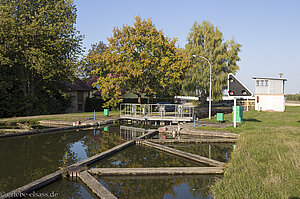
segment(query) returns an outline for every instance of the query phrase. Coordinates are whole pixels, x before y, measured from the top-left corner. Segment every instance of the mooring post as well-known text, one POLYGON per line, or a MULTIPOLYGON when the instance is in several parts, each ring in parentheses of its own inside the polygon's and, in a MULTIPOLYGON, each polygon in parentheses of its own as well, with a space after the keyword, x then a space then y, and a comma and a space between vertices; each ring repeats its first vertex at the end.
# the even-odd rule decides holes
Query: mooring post
POLYGON ((94 121, 96 119, 95 116, 95 109, 94 112, 94 121))
POLYGON ((209 159, 211 159, 211 145, 209 145, 209 159))

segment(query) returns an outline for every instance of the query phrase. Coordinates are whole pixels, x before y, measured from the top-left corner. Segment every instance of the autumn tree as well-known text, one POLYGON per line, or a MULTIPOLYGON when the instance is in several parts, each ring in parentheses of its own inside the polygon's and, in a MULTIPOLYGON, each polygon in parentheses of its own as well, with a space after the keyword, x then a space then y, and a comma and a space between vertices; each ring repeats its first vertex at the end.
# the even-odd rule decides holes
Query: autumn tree
POLYGON ((100 90, 103 98, 107 100, 106 106, 114 106, 121 101, 122 92, 127 91, 131 92, 137 95, 139 104, 142 94, 149 96, 159 95, 163 93, 172 95, 179 91, 177 88, 187 66, 187 62, 181 50, 175 47, 176 39, 171 39, 163 34, 162 30, 157 30, 151 19, 143 20, 139 17, 135 17, 135 21, 134 26, 123 25, 123 28, 114 28, 112 37, 108 39, 108 49, 101 55, 97 54, 89 60, 97 65, 95 72, 99 77, 97 84, 101 86, 100 90))
POLYGON ((77 55, 81 52, 81 44, 82 38, 76 30, 74 25, 76 21, 76 9, 74 4, 69 0, 0 0, 0 87, 1 91, 0 102, 0 116, 27 115, 59 112, 63 112, 66 107, 68 102, 66 93, 62 88, 62 82, 73 77, 76 66, 77 55))
POLYGON ((195 22, 188 36, 188 42, 185 47, 185 52, 186 54, 192 62, 192 67, 189 68, 182 84, 183 94, 199 96, 203 103, 209 94, 209 87, 210 67, 206 60, 202 58, 194 57, 191 55, 201 56, 205 57, 211 62, 212 68, 212 97, 214 100, 218 100, 222 99, 222 92, 227 86, 227 77, 229 73, 235 73, 239 68, 236 62, 240 61, 239 54, 241 45, 235 42, 233 39, 229 41, 224 41, 223 34, 218 28, 206 21, 203 21, 202 24, 195 22))

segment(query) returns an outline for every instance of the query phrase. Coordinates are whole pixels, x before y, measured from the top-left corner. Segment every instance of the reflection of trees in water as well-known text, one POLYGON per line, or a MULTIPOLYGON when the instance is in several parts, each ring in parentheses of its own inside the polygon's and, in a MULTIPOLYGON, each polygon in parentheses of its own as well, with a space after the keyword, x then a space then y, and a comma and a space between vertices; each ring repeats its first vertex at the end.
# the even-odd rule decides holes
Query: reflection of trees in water
POLYGON ((2 192, 6 192, 11 190, 11 185, 18 184, 17 179, 13 177, 9 177, 11 176, 4 178, 0 178, 0 193, 2 192))
MULTIPOLYGON (((195 154, 200 155, 205 157, 209 157, 209 144, 196 143, 190 144, 192 143, 179 143, 171 144, 167 143, 169 144, 163 144, 165 145, 176 149, 195 154)), ((217 160, 223 162, 227 162, 229 157, 233 150, 232 145, 226 144, 211 144, 211 159, 217 160)))
POLYGON ((176 198, 177 196, 174 188, 176 187, 177 192, 184 191, 188 191, 184 188, 187 184, 190 193, 186 193, 186 197, 190 196, 190 194, 195 198, 206 198, 210 196, 209 188, 210 184, 214 181, 215 176, 179 176, 175 177, 165 176, 157 176, 153 177, 145 176, 139 176, 137 177, 104 177, 106 178, 97 177, 98 180, 110 191, 118 198, 147 198, 151 199, 162 198, 167 195, 169 199, 170 198, 176 198))
POLYGON ((100 153, 116 146, 122 143, 123 142, 117 134, 108 132, 102 131, 100 135, 96 136, 85 136, 82 140, 82 141, 86 147, 85 151, 88 157, 90 157, 96 154, 100 153))
POLYGON ((109 168, 132 168, 155 167, 182 167, 197 166, 201 166, 200 164, 194 163, 187 160, 164 153, 158 151, 151 148, 139 146, 131 146, 111 156, 100 161, 96 165, 96 167, 109 168))
POLYGON ((36 192, 41 193, 50 193, 54 191, 56 193, 58 193, 58 197, 56 198, 65 198, 84 199, 93 198, 88 192, 78 181, 76 182, 70 181, 66 179, 63 179, 46 186, 38 191, 36 192))
POLYGON ((58 171, 60 167, 68 166, 81 160, 76 153, 72 149, 73 143, 77 142, 81 139, 87 148, 85 152, 90 156, 106 150, 120 144, 120 138, 115 134, 106 132, 102 134, 100 138, 93 136, 86 131, 73 131, 71 132, 61 132, 22 137, 18 137, 2 140, 0 142, 0 151, 4 152, 6 153, 0 153, 0 191, 4 191, 7 192, 40 178, 52 172, 58 171))
POLYGON ((201 198, 204 198, 211 195, 210 186, 215 182, 216 178, 219 178, 216 176, 208 176, 204 178, 200 178, 202 179, 200 180, 192 178, 188 178, 186 181, 186 182, 188 185, 189 189, 195 199, 196 196, 201 196, 201 198))
POLYGON ((5 153, 0 153, 0 179, 6 183, 0 183, 0 190, 7 192, 44 176, 59 169, 62 165, 62 161, 67 151, 68 155, 68 165, 76 162, 78 159, 77 155, 71 149, 73 143, 81 139, 87 132, 60 132, 58 133, 54 133, 31 136, 10 138, 10 139, 1 140, 0 151, 5 151, 5 153))
POLYGON ((177 196, 172 188, 180 184, 185 180, 181 179, 168 179, 164 180, 160 179, 139 179, 119 180, 105 180, 101 180, 101 182, 118 198, 151 198, 155 199, 162 198, 165 194, 169 194, 174 198, 177 196))

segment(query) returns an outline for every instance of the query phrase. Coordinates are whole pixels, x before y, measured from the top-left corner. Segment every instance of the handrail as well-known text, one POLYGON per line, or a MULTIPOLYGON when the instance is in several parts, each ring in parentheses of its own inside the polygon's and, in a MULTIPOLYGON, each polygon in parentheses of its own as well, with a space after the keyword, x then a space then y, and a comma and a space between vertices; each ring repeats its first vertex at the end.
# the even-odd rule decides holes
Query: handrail
POLYGON ((126 117, 141 118, 147 119, 148 118, 159 118, 161 119, 168 118, 181 119, 179 118, 186 119, 192 119, 194 115, 194 108, 192 107, 185 106, 181 104, 135 104, 123 103, 121 104, 120 105, 120 117, 122 118, 126 117))

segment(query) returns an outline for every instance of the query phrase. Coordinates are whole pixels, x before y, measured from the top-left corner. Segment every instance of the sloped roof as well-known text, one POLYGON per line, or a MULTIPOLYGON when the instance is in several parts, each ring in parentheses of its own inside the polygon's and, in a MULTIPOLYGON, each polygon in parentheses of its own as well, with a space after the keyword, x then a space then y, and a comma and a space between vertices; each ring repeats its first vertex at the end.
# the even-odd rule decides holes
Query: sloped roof
POLYGON ((86 85, 91 88, 94 88, 93 83, 97 82, 98 77, 96 75, 95 74, 92 78, 87 81, 86 85))
POLYGON ((93 93, 94 96, 101 96, 101 91, 95 91, 97 92, 93 93))
POLYGON ((75 82, 69 82, 65 84, 71 89, 69 90, 76 91, 89 91, 92 89, 86 85, 83 81, 77 78, 73 81, 75 82))

